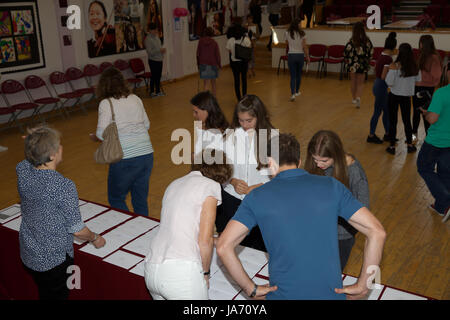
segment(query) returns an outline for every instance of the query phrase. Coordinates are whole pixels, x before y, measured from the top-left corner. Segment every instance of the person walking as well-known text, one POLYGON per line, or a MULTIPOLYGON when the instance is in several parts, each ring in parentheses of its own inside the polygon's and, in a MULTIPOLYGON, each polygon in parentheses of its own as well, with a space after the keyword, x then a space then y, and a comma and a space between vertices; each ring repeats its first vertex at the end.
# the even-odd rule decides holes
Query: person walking
POLYGON ((150 96, 153 98, 159 96, 164 96, 165 94, 161 91, 160 84, 162 74, 164 53, 166 53, 166 49, 162 47, 161 41, 159 37, 159 31, 158 26, 154 23, 150 23, 148 27, 150 33, 145 37, 144 43, 148 56, 149 65, 151 73, 150 86, 150 96))
POLYGON ((200 79, 204 80, 203 90, 206 91, 207 83, 210 82, 211 91, 215 97, 216 93, 216 80, 219 74, 219 70, 221 67, 221 61, 220 50, 216 41, 212 37, 214 36, 214 32, 212 28, 208 27, 205 31, 205 35, 199 40, 197 50, 197 62, 198 68, 200 75, 200 79))

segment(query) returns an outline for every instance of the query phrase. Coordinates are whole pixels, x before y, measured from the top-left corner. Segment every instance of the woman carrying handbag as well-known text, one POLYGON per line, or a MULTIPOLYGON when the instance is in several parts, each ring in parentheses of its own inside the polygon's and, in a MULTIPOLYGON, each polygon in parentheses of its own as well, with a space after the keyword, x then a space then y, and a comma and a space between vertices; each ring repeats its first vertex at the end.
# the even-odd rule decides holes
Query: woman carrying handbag
MULTIPOLYGON (((148 201, 149 181, 153 165, 153 150, 148 131, 150 123, 141 99, 131 92, 121 72, 115 68, 109 68, 102 73, 97 88, 97 95, 101 101, 99 105, 99 114, 96 134, 91 134, 91 139, 95 141, 104 141, 99 149, 105 148, 105 154, 114 153, 104 145, 108 138, 103 132, 115 122, 121 147, 124 156, 116 162, 110 160, 108 176, 108 199, 110 206, 122 210, 129 211, 125 201, 127 194, 131 191, 131 200, 135 214, 148 215, 148 201)), ((100 149, 96 153, 96 162, 105 163, 99 160, 98 154, 100 149)))

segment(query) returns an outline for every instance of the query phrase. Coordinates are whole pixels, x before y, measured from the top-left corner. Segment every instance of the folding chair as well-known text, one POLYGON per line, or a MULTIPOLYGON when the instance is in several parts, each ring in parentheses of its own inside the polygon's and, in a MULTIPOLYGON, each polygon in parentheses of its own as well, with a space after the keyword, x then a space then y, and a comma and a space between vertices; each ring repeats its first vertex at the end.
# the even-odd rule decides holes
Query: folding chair
POLYGON ((79 69, 75 67, 71 67, 66 70, 65 74, 67 78, 71 84, 74 91, 82 94, 80 101, 86 96, 89 97, 83 103, 83 105, 86 105, 95 98, 95 88, 91 87, 88 81, 83 72, 79 69))
POLYGON ((310 44, 309 49, 310 63, 313 63, 318 62, 318 65, 317 74, 320 78, 321 76, 321 68, 323 68, 323 62, 326 54, 327 48, 325 45, 321 44, 310 44))
POLYGON ((285 55, 280 56, 279 61, 277 73, 278 76, 279 74, 281 61, 283 61, 283 74, 285 71, 286 63, 288 60, 289 45, 287 45, 285 55))
POLYGON ((96 66, 92 64, 89 64, 84 67, 83 72, 91 88, 96 88, 97 84, 99 79, 98 79, 101 74, 102 71, 96 66))
POLYGON ((102 62, 100 66, 100 70, 101 74, 104 70, 108 69, 108 68, 113 66, 113 64, 109 62, 104 62, 103 63, 102 62))
POLYGON ((20 123, 16 121, 17 116, 17 112, 15 112, 15 109, 11 107, 8 107, 4 97, 1 91, 0 90, 0 95, 2 98, 2 102, 0 106, 0 116, 3 116, 10 115, 4 127, 1 127, 0 130, 4 130, 10 128, 17 127, 21 130, 19 131, 24 132, 22 127, 20 123))
POLYGON ((324 76, 328 75, 327 74, 327 65, 330 64, 341 64, 340 69, 340 78, 338 79, 342 80, 343 76, 344 66, 345 61, 344 60, 344 54, 345 46, 343 45, 332 45, 328 47, 328 57, 323 59, 323 68, 324 76))
POLYGON ((141 58, 134 58, 129 61, 129 63, 130 67, 133 72, 134 73, 136 78, 141 78, 144 80, 147 90, 149 92, 149 88, 151 76, 151 72, 146 72, 145 70, 145 66, 141 58))
MULTIPOLYGON (((49 77, 50 82, 52 86, 58 97, 64 99, 61 105, 61 107, 68 116, 69 114, 69 110, 67 110, 67 103, 74 100, 75 102, 69 106, 73 107, 78 104, 81 98, 84 94, 80 92, 76 92, 67 78, 64 73, 58 71, 54 71, 56 72, 51 73, 49 77)), ((85 114, 87 114, 86 110, 85 110, 83 105, 80 105, 80 107, 85 114)))
POLYGON ((121 71, 127 81, 134 86, 134 90, 138 87, 138 83, 139 85, 143 80, 144 79, 134 77, 136 76, 130 74, 131 70, 132 71, 129 64, 125 60, 119 59, 114 62, 114 67, 115 67, 121 71))
POLYGON ((1 83, 1 90, 3 94, 4 99, 6 103, 7 107, 14 109, 17 113, 16 112, 14 121, 17 121, 18 117, 22 113, 27 110, 32 110, 31 118, 30 122, 33 123, 34 120, 39 113, 39 104, 33 102, 29 94, 23 85, 19 82, 15 80, 7 80, 1 83))
MULTIPOLYGON (((41 106, 39 109, 40 115, 44 116, 41 112, 45 107, 53 105, 53 108, 49 111, 59 110, 61 115, 65 118, 65 113, 61 110, 60 105, 61 100, 53 96, 48 87, 46 83, 41 77, 35 75, 27 76, 24 82, 25 86, 29 93, 32 100, 36 103, 41 104, 41 106), (47 92, 43 92, 43 88, 45 88, 47 92), (34 96, 32 95, 34 91, 34 96)), ((45 121, 45 115, 44 118, 45 121)))

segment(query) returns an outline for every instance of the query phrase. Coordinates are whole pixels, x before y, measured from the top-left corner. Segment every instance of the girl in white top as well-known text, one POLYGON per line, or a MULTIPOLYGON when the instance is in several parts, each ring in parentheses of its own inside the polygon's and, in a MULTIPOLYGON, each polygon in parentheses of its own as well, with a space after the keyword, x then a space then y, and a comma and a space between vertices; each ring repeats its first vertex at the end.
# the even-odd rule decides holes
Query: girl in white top
MULTIPOLYGON (((231 130, 226 134, 225 150, 229 159, 233 162, 233 176, 229 183, 224 185, 224 190, 222 193, 222 210, 218 214, 216 220, 216 229, 220 234, 225 228, 227 223, 234 215, 244 197, 254 189, 269 181, 269 177, 268 170, 260 168, 259 151, 259 146, 268 142, 258 141, 264 136, 269 141, 273 128, 263 102, 256 95, 247 95, 238 103, 235 109, 231 126, 231 130), (265 133, 262 129, 266 129, 265 133)), ((259 228, 254 228, 246 238, 242 241, 241 245, 252 247, 259 250, 266 250, 259 228)))
POLYGON ((226 161, 223 151, 211 150, 212 155, 223 161, 209 165, 204 162, 198 165, 192 165, 192 170, 189 174, 174 181, 169 185, 165 192, 162 203, 161 221, 158 232, 151 242, 149 253, 145 260, 145 280, 147 286, 154 300, 208 300, 209 277, 214 243, 214 224, 216 213, 216 208, 221 202, 220 184, 230 179, 232 168, 226 161))
POLYGON ((198 155, 203 149, 211 149, 224 150, 223 141, 223 136, 229 125, 214 95, 209 91, 205 91, 197 94, 192 98, 190 102, 192 106, 194 120, 196 121, 194 125, 195 134, 194 141, 194 155, 198 155))
POLYGON ((245 28, 239 24, 233 24, 228 30, 226 35, 230 37, 227 43, 226 48, 230 53, 230 66, 233 72, 235 92, 238 101, 240 101, 242 97, 246 95, 247 91, 247 81, 248 61, 241 60, 236 58, 235 53, 235 48, 236 42, 242 46, 250 48, 251 46, 251 39, 247 36, 245 28), (241 87, 240 82, 242 79, 242 95, 241 92, 241 87))
POLYGON ((286 32, 286 41, 288 48, 288 65, 290 73, 291 101, 294 101, 296 96, 300 95, 300 88, 302 71, 305 58, 305 54, 307 63, 310 61, 307 44, 306 43, 306 36, 304 31, 300 28, 301 20, 296 18, 290 25, 290 26, 286 32))

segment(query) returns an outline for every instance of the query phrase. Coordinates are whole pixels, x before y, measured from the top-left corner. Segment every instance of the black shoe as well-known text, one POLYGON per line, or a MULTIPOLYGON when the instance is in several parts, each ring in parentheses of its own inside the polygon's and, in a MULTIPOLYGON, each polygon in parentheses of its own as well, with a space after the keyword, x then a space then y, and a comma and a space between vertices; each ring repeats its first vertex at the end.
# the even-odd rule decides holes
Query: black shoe
POLYGON ((390 145, 387 149, 386 147, 386 152, 391 153, 389 154, 395 155, 395 147, 391 146, 390 145))
POLYGON ((407 152, 410 153, 412 153, 417 151, 417 148, 413 145, 409 146, 408 144, 407 148, 407 152))
POLYGON ((373 137, 369 136, 368 136, 366 141, 369 143, 382 144, 383 142, 380 138, 375 135, 371 136, 373 137))
MULTIPOLYGON (((388 134, 387 136, 386 133, 383 137, 383 141, 388 142, 390 142, 390 138, 388 134)), ((395 142, 398 142, 399 139, 395 138, 395 142)))

